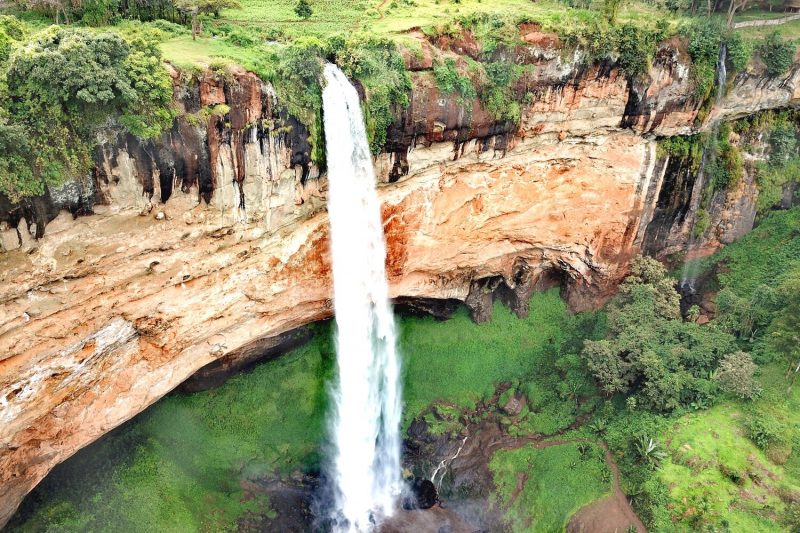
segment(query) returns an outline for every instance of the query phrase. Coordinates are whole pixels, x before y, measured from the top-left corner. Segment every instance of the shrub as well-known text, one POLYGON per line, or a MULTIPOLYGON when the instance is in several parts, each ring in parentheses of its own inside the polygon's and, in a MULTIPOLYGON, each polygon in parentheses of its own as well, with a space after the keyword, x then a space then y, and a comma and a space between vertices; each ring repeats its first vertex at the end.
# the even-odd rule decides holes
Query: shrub
POLYGON ((619 28, 618 35, 618 54, 619 52, 618 64, 624 73, 630 77, 637 77, 642 75, 648 70, 658 39, 649 32, 631 23, 627 23, 619 28))
POLYGON ((761 389, 754 376, 757 367, 748 353, 739 351, 725 356, 722 360, 715 374, 714 378, 722 390, 744 399, 752 399, 760 393, 761 389))
POLYGON ((749 415, 745 421, 745 425, 747 437, 757 446, 764 451, 768 446, 778 443, 782 441, 779 424, 768 415, 763 413, 754 413, 749 415))
POLYGON ((459 102, 462 106, 469 107, 471 101, 477 96, 477 92, 469 76, 463 75, 459 72, 453 59, 449 58, 434 67, 434 76, 438 89, 446 94, 457 94, 459 102))
POLYGON ((749 41, 743 38, 741 34, 736 32, 731 32, 727 37, 726 41, 727 49, 727 57, 735 71, 741 71, 745 69, 751 58, 753 53, 753 44, 749 41))
POLYGON ((307 0, 299 0, 295 8, 295 12, 298 17, 306 20, 312 16, 313 11, 307 0))
POLYGON ((763 43, 758 49, 759 54, 766 66, 767 75, 775 77, 783 75, 789 68, 792 64, 796 49, 795 45, 791 42, 783 39, 780 32, 776 31, 767 35, 763 43))

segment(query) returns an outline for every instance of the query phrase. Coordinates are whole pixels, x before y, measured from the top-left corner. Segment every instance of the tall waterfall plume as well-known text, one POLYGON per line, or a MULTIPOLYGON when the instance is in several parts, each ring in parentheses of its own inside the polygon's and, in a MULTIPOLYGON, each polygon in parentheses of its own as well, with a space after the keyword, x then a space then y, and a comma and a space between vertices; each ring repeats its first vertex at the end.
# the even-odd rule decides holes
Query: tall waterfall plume
MULTIPOLYGON (((687 248, 680 285, 683 290, 688 289, 690 293, 695 293, 695 285, 698 272, 698 266, 695 261, 689 261, 688 257, 696 246, 695 226, 697 222, 697 212, 699 208, 703 193, 706 169, 707 165, 712 164, 716 157, 717 137, 719 133, 719 120, 714 119, 708 140, 705 144, 694 187, 691 196, 688 216, 692 217, 689 242, 687 248)), ((716 71, 716 85, 715 104, 718 105, 725 93, 727 78, 726 60, 727 56, 727 45, 721 45, 716 71)))
POLYGON ((381 518, 392 515, 401 487, 399 430, 402 408, 401 403, 400 364, 396 346, 395 324, 389 300, 385 267, 386 249, 373 167, 358 95, 344 74, 333 64, 325 66, 326 85, 323 91, 324 120, 329 182, 328 202, 333 266, 338 380, 333 392, 335 413, 332 422, 332 435, 335 448, 331 476, 334 484, 336 510, 332 520, 339 531, 370 531, 381 518))

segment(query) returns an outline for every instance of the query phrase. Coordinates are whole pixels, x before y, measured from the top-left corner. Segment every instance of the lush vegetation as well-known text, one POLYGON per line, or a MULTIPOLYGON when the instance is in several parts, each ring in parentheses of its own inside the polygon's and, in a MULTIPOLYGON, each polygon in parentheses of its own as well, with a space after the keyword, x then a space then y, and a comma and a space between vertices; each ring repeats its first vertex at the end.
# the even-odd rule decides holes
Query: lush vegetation
POLYGON ((716 384, 710 377, 722 358, 736 350, 733 336, 712 327, 703 327, 681 319, 678 295, 674 289, 674 280, 666 276, 666 268, 654 260, 639 259, 634 262, 631 274, 620 287, 619 293, 610 304, 608 310, 608 339, 587 342, 582 354, 605 394, 625 393, 630 409, 640 407, 662 411, 668 411, 684 407, 701 408, 713 403, 716 392, 716 384))
POLYGON ((530 445, 514 450, 504 450, 495 454, 490 464, 494 482, 497 488, 495 495, 495 504, 506 510, 505 519, 511 530, 517 532, 563 531, 570 517, 580 508, 610 492, 612 475, 604 459, 604 452, 598 445, 587 443, 567 443, 540 448, 530 445))
POLYGON ((720 388, 710 408, 683 407, 668 415, 631 410, 617 398, 617 409, 600 410, 602 433, 614 452, 623 474, 623 489, 632 496, 641 517, 655 530, 700 530, 761 531, 792 530, 797 526, 795 502, 800 486, 800 454, 797 449, 799 392, 792 386, 798 357, 797 346, 798 273, 800 269, 800 209, 771 213, 752 233, 703 262, 700 270, 714 268, 713 290, 717 291, 717 317, 709 326, 732 336, 739 351, 724 358, 711 379, 720 388), (641 440, 652 440, 656 446, 645 460, 641 440), (741 351, 753 353, 753 358, 742 358, 741 351))
POLYGON ((8 43, 13 41, 13 51, 0 54, 0 96, 3 102, 0 109, 0 191, 13 200, 43 192, 45 186, 60 183, 65 176, 80 176, 88 171, 97 133, 112 121, 114 125, 144 139, 158 135, 171 124, 173 116, 171 107, 172 87, 170 78, 163 66, 157 42, 139 35, 125 38, 116 32, 100 32, 52 27, 27 38, 29 28, 5 17, 0 31, 8 43))
MULTIPOLYGON (((489 3, 478 0, 407 0, 387 2, 376 0, 310 2, 291 0, 243 0, 155 0, 137 3, 97 0, 82 2, 18 0, 11 11, 19 17, 3 16, 0 22, 0 93, 6 103, 0 110, 0 191, 14 199, 42 193, 45 187, 85 173, 100 129, 113 127, 146 139, 158 135, 171 121, 169 78, 160 65, 160 50, 168 61, 190 70, 227 61, 237 62, 272 82, 288 111, 299 119, 310 133, 311 159, 325 166, 321 116, 321 60, 337 61, 364 89, 367 127, 373 153, 381 151, 397 110, 408 104, 411 80, 400 54, 422 55, 420 35, 407 33, 419 27, 430 42, 474 41, 478 49, 465 55, 436 54, 432 71, 434 81, 445 94, 454 94, 468 112, 477 99, 494 120, 519 123, 524 105, 534 97, 529 82, 533 67, 522 63, 516 48, 523 43, 519 24, 534 23, 559 35, 565 54, 579 48, 576 57, 585 62, 614 61, 630 79, 639 79, 647 70, 659 43, 677 33, 686 37, 699 99, 705 102, 699 120, 708 112, 720 46, 726 46, 729 70, 743 70, 756 51, 770 76, 784 73, 792 61, 795 42, 772 33, 755 37, 726 29, 717 17, 696 17, 700 4, 671 1, 617 2, 499 0, 489 3), (94 54, 108 46, 108 65, 82 61, 60 71, 78 79, 88 79, 86 72, 106 69, 105 87, 70 87, 57 74, 21 83, 27 69, 43 67, 20 52, 32 43, 46 55, 67 32, 85 48, 85 54, 94 54), (68 29, 43 29, 48 21, 70 25, 68 29), (119 76, 120 86, 110 86, 107 80, 119 76)), ((738 172, 737 150, 721 141, 720 186, 730 186, 738 172)))

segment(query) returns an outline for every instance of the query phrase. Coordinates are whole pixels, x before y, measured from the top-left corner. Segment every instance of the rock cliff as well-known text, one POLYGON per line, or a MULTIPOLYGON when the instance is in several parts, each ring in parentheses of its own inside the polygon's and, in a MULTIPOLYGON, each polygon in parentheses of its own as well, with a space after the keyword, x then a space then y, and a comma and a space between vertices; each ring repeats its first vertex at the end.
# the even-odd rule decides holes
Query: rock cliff
MULTIPOLYGON (((139 412, 194 375, 188 386, 199 386, 259 357, 274 354, 303 337, 302 325, 332 316, 325 175, 312 163, 306 128, 283 111, 270 86, 246 71, 190 78, 174 70, 175 102, 182 112, 170 132, 150 143, 113 135, 97 150, 95 175, 17 206, 0 205, 3 253, 0 257, 0 524, 5 523, 26 493, 57 463, 139 412)), ((419 307, 440 308, 453 300, 467 303, 476 320, 487 320, 495 295, 524 315, 531 291, 558 284, 574 309, 590 307, 607 297, 625 274, 629 258, 644 249, 660 255, 681 249, 689 237, 685 198, 693 193, 693 176, 679 176, 667 158, 658 157, 655 136, 689 133, 709 123, 694 125, 700 103, 694 100, 687 56, 679 44, 663 44, 645 80, 629 81, 610 63, 582 65, 578 54, 566 60, 555 37, 531 32, 523 59, 537 67, 524 83, 531 97, 519 126, 493 120, 476 101, 464 106, 437 91, 425 58, 408 58, 415 82, 409 108, 398 110, 385 152, 376 158, 388 250, 387 263, 393 297, 419 307)), ((800 104, 800 66, 779 80, 748 73, 738 75, 711 119, 734 118, 763 109, 800 104)), ((716 199, 708 249, 750 228, 755 190, 750 179, 716 199)))

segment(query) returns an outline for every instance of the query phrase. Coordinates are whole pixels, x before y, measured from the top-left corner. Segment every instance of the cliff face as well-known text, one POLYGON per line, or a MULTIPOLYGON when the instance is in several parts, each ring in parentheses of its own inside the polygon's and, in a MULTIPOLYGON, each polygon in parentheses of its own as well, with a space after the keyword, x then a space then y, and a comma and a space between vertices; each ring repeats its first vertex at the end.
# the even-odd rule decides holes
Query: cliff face
MULTIPOLYGON (((0 525, 6 521, 27 492, 58 462, 139 412, 194 374, 194 386, 294 342, 304 334, 296 328, 332 315, 327 215, 324 210, 326 179, 310 161, 307 134, 299 123, 282 113, 270 86, 241 70, 224 79, 210 73, 189 82, 174 72, 176 101, 184 112, 170 132, 154 142, 140 143, 130 138, 111 138, 98 152, 96 174, 86 181, 14 209, 1 206, 5 253, 0 261, 0 525), (45 237, 31 241, 31 224, 38 230, 50 219, 45 237), (62 208, 77 214, 95 213, 73 220, 62 208)), ((564 59, 553 37, 532 32, 524 58, 538 67, 525 84, 532 97, 519 127, 493 120, 475 101, 471 113, 435 88, 423 58, 417 66, 410 107, 398 111, 385 153, 376 158, 388 250, 387 263, 392 296, 416 306, 441 309, 454 300, 466 302, 477 321, 487 319, 495 294, 523 315, 532 290, 559 284, 574 308, 589 307, 608 296, 625 273, 629 258, 647 245, 657 253, 686 241, 680 196, 692 193, 691 178, 678 184, 668 161, 657 157, 654 136, 690 132, 699 104, 693 100, 686 55, 673 45, 663 46, 647 79, 631 84, 610 64, 586 67, 564 59)), ((730 117, 800 102, 800 69, 795 68, 780 81, 741 74, 713 116, 730 117)), ((752 204, 749 188, 720 199, 712 236, 723 243, 730 218, 746 230, 752 219, 739 215, 752 204)))

